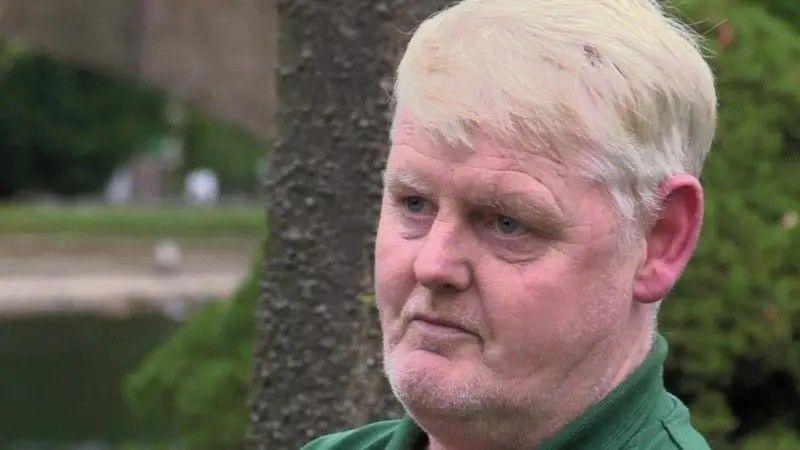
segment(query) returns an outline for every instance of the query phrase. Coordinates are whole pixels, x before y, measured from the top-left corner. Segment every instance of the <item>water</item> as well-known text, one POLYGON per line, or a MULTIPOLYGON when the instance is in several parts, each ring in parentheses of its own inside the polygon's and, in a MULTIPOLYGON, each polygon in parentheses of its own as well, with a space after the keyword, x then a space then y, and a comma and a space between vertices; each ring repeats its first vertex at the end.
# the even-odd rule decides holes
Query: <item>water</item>
POLYGON ((135 418, 121 396, 121 385, 126 375, 135 369, 149 351, 165 341, 180 323, 154 313, 125 317, 109 317, 89 315, 69 315, 0 319, 0 449, 19 450, 110 450, 123 441, 161 442, 175 435, 171 423, 135 418))

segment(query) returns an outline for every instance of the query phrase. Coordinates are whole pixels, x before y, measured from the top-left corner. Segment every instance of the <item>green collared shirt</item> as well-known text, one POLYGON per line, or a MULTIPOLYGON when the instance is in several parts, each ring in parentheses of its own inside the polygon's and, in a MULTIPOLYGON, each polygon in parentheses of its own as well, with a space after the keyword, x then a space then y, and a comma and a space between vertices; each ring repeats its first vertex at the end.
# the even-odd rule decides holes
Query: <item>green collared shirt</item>
MULTIPOLYGON (((666 391, 663 384, 663 366, 667 353, 667 343, 659 334, 652 350, 641 366, 605 398, 585 411, 583 415, 567 426, 554 438, 541 446, 539 450, 571 449, 704 450, 710 448, 702 436, 691 427, 689 411, 678 399, 666 391)), ((360 428, 321 437, 304 446, 303 450, 423 450, 427 447, 427 434, 407 415, 402 419, 373 423, 360 428)))

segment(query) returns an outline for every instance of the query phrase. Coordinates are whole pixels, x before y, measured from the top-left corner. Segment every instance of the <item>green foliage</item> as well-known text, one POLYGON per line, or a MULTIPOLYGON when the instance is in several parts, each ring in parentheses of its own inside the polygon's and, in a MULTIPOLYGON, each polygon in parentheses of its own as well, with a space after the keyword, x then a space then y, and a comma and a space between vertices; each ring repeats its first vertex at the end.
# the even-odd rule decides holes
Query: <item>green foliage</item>
MULTIPOLYGON (((762 6, 731 1, 705 2, 698 0, 680 4, 702 32, 726 19, 736 35, 732 46, 722 49, 717 44, 711 61, 717 76, 720 109, 717 139, 703 174, 707 194, 706 219, 699 249, 689 269, 663 308, 661 322, 673 349, 667 370, 671 386, 690 403, 696 425, 721 446, 732 441, 744 449, 779 448, 767 431, 780 422, 800 424, 800 350, 797 343, 800 327, 800 227, 791 227, 790 216, 800 211, 800 31, 772 15, 762 6), (760 438, 736 439, 759 432, 760 438)), ((780 448, 796 448, 797 436, 785 432, 780 448)))
POLYGON ((211 120, 206 116, 192 109, 189 114, 185 135, 187 151, 185 165, 187 169, 194 168, 212 168, 219 175, 222 190, 226 192, 243 192, 252 193, 258 184, 256 168, 265 161, 266 150, 271 144, 260 141, 233 125, 223 122, 211 120))
POLYGON ((776 428, 763 431, 748 437, 744 439, 740 446, 741 450, 800 450, 800 437, 796 433, 789 429, 783 428, 776 428))
POLYGON ((126 397, 135 410, 147 418, 156 415, 177 424, 180 448, 194 450, 239 450, 244 448, 249 414, 247 403, 249 393, 255 325, 255 304, 260 292, 259 281, 261 264, 257 263, 246 282, 239 288, 232 301, 214 304, 191 318, 166 344, 156 349, 127 380, 124 388, 126 397))
POLYGON ((793 0, 751 0, 752 3, 759 4, 769 11, 773 16, 800 30, 800 2, 793 0))
POLYGON ((3 63, 0 69, 0 90, 3 94, 0 103, 0 196, 6 196, 20 190, 48 191, 63 194, 73 194, 97 190, 101 187, 115 166, 135 153, 145 140, 166 130, 166 125, 162 118, 164 103, 163 96, 151 89, 38 55, 27 53, 14 53, 2 46, 3 63))
POLYGON ((0 204, 0 233, 35 233, 101 236, 152 237, 166 236, 197 237, 201 238, 228 236, 258 237, 263 235, 266 222, 262 208, 250 206, 219 206, 211 208, 179 207, 146 207, 112 206, 97 204, 73 205, 42 205, 18 203, 0 204))

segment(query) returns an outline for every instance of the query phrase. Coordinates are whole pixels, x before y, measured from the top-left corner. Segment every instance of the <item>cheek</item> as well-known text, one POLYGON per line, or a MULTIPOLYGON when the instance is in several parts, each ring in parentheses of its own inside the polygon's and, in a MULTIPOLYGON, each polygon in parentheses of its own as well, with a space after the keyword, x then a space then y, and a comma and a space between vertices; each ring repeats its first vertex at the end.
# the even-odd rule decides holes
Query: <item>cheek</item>
POLYGON ((608 278, 607 269, 600 268, 608 263, 599 255, 581 259, 558 252, 528 267, 495 268, 498 273, 502 269, 507 275, 507 281, 487 284, 492 292, 484 296, 494 299, 492 307, 486 308, 487 318, 499 344, 498 348, 505 360, 542 366, 551 366, 554 358, 563 362, 579 355, 617 328, 624 315, 624 295, 616 287, 617 282, 608 278))
POLYGON ((415 284, 413 273, 414 247, 412 242, 401 237, 397 232, 394 222, 391 217, 386 217, 382 213, 376 238, 375 257, 375 287, 379 310, 381 314, 381 321, 390 320, 398 315, 415 284))
POLYGON ((561 353, 557 350, 569 339, 571 326, 578 317, 579 309, 575 307, 577 293, 571 291, 572 281, 564 278, 565 275, 548 268, 541 268, 534 270, 519 268, 507 270, 510 278, 505 282, 491 284, 492 293, 483 296, 494 299, 493 304, 486 308, 486 315, 494 335, 509 360, 534 361, 541 355, 561 353))

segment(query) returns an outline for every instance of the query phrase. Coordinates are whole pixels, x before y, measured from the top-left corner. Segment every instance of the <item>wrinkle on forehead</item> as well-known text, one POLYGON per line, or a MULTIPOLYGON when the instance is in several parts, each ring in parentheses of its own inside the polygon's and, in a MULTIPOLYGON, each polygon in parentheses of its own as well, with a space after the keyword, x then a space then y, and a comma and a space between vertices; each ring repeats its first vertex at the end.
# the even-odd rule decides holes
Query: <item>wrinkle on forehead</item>
MULTIPOLYGON (((459 156, 449 151, 444 151, 406 144, 394 145, 390 158, 390 162, 384 173, 384 181, 400 181, 412 186, 419 185, 421 189, 427 190, 436 182, 450 181, 448 182, 461 181, 460 185, 474 186, 477 180, 473 174, 465 174, 457 179, 452 177, 455 167, 450 167, 447 175, 438 175, 436 180, 428 180, 422 175, 403 167, 403 163, 394 169, 394 150, 401 147, 409 150, 414 154, 447 165, 459 164, 465 169, 483 172, 489 172, 481 179, 490 178, 492 189, 503 185, 509 186, 504 175, 520 175, 533 180, 547 190, 549 194, 556 198, 549 185, 556 180, 551 180, 544 174, 535 173, 531 168, 532 166, 519 159, 511 159, 500 156, 481 155, 477 157, 475 153, 459 156)), ((555 174, 554 179, 563 178, 563 172, 550 172, 555 174)), ((536 165, 532 167, 539 168, 543 165, 536 165)))
POLYGON ((412 142, 417 146, 422 142, 426 143, 425 147, 429 147, 433 150, 451 153, 456 157, 465 157, 477 151, 487 156, 522 161, 536 159, 545 159, 550 164, 560 167, 564 172, 568 171, 570 162, 575 159, 576 148, 561 149, 539 136, 508 136, 494 133, 490 130, 476 126, 472 134, 471 146, 463 145, 454 145, 439 137, 433 132, 418 124, 412 115, 405 111, 400 111, 396 116, 392 129, 391 142, 393 146, 412 142), (530 146, 532 142, 537 143, 535 147, 530 146))

